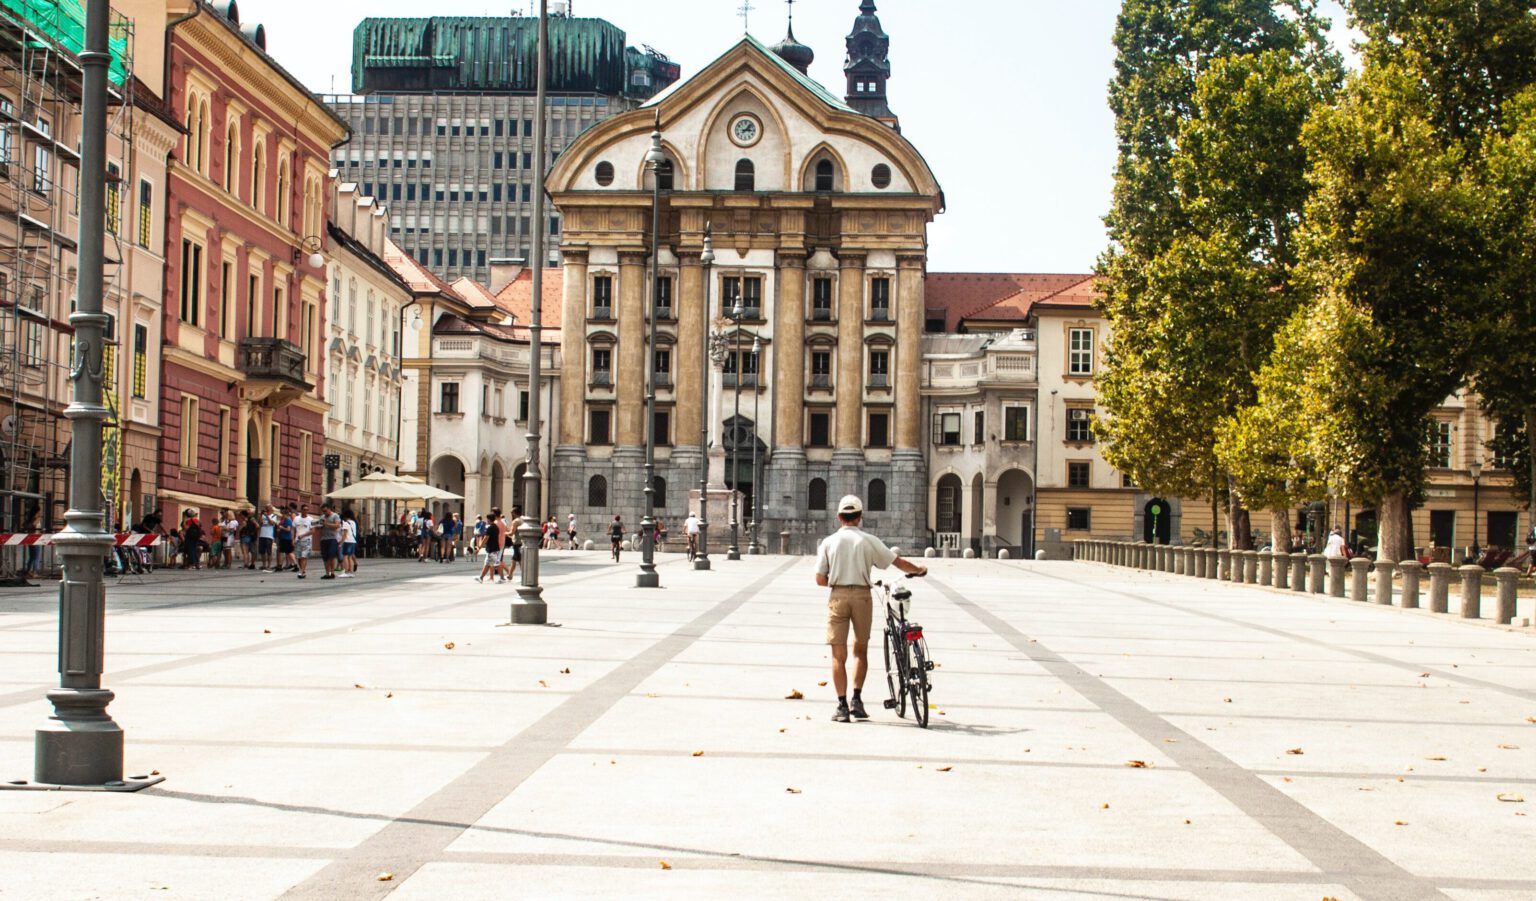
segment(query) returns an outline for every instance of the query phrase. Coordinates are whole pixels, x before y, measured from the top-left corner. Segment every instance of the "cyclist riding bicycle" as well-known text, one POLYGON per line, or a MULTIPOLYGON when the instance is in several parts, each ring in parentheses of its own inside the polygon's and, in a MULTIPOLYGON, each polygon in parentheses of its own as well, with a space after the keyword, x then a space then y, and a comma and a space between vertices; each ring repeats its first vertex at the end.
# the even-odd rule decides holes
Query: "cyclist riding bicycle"
POLYGON ((851 718, 868 719, 861 695, 868 669, 867 654, 872 625, 873 603, 869 578, 871 567, 884 569, 894 564, 900 571, 917 576, 925 576, 928 570, 898 556, 878 538, 861 530, 863 503, 857 496, 847 495, 840 500, 838 507, 839 530, 823 540, 818 547, 816 585, 830 588, 827 641, 831 648, 833 680, 838 699, 837 709, 832 718, 834 722, 849 722, 851 718), (853 633, 854 685, 851 702, 847 693, 848 676, 846 670, 850 626, 853 633))

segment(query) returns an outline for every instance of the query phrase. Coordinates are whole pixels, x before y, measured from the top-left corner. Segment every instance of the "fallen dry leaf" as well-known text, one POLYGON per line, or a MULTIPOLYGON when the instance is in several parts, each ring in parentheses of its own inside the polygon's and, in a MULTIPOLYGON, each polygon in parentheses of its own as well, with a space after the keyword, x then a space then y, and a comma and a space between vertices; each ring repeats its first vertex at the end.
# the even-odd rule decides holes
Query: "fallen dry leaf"
POLYGON ((1532 724, 1536 724, 1536 715, 1526 717, 1526 721, 1532 724))
POLYGON ((453 650, 455 647, 455 643, 450 641, 444 644, 445 649, 449 650, 453 650))
POLYGON ((817 683, 819 688, 820 687, 825 687, 828 683, 825 681, 820 681, 817 683))
POLYGON ((779 728, 778 732, 782 733, 786 732, 786 729, 784 728, 779 728))
POLYGON ((152 770, 150 774, 152 776, 156 776, 160 775, 160 771, 156 769, 157 770, 152 770))
POLYGON ((693 751, 692 756, 695 757, 701 757, 705 755, 703 750, 693 751))
POLYGON ((363 684, 359 683, 354 683, 354 688, 358 689, 362 689, 366 687, 363 684))
POLYGON ((1305 751, 1301 748, 1293 748, 1286 751, 1287 755, 1299 756, 1304 755, 1305 751))
POLYGON ((1191 824, 1191 820, 1185 818, 1184 823, 1185 825, 1189 825, 1191 824))
POLYGON ((376 880, 382 882, 392 881, 394 877, 393 873, 386 872, 382 872, 377 875, 376 880))
POLYGON ((272 634, 272 633, 270 629, 264 629, 262 634, 272 634))
POLYGON ((946 766, 942 767, 936 768, 935 772, 949 772, 954 768, 951 766, 946 766))
POLYGON ((790 794, 801 794, 802 792, 800 789, 792 787, 787 787, 785 791, 790 794))
POLYGON ((1427 756, 1423 759, 1431 761, 1444 761, 1448 759, 1443 756, 1427 756))
POLYGON ((1149 766, 1145 761, 1132 759, 1125 762, 1125 766, 1131 768, 1146 768, 1149 766))
POLYGON ((538 680, 541 687, 549 687, 547 682, 543 679, 538 680))
POLYGON ((1394 825, 1399 826, 1405 826, 1409 824, 1405 821, 1398 820, 1394 821, 1394 825))
POLYGON ((1229 697, 1224 697, 1223 699, 1223 703, 1232 703, 1232 699, 1229 697))
POLYGON ((795 700, 804 699, 804 694, 797 689, 793 689, 789 694, 785 696, 785 699, 795 700))
POLYGON ((1499 802, 1524 803, 1524 799, 1521 795, 1513 793, 1500 793, 1495 796, 1499 802))
POLYGON ((388 698, 393 698, 393 692, 387 692, 385 697, 388 698))
POLYGON ((1178 743, 1177 739, 1170 738, 1166 738, 1162 740, 1166 743, 1178 743))
POLYGON ((1501 744, 1497 745, 1497 749, 1508 750, 1518 750, 1519 746, 1507 744, 1501 744))
POLYGON ((1476 768, 1477 772, 1483 773, 1487 771, 1487 767, 1480 767, 1476 768))
POLYGON ((570 674, 572 670, 568 667, 561 670, 561 674, 570 674))
POLYGON ((1426 672, 1424 673, 1419 674, 1420 678, 1426 678, 1430 677, 1431 673, 1426 672))
POLYGON ((1396 780, 1397 782, 1402 783, 1405 781, 1403 777, 1399 776, 1396 780))
POLYGON ((659 867, 663 870, 669 870, 673 868, 668 862, 664 860, 659 860, 659 867))
POLYGON ((1282 781, 1288 783, 1294 782, 1292 781, 1294 780, 1290 777, 1282 777, 1282 781))
POLYGON ((1104 803, 1102 804, 1101 805, 1101 810, 1105 810, 1110 809, 1110 805, 1108 803, 1104 803))

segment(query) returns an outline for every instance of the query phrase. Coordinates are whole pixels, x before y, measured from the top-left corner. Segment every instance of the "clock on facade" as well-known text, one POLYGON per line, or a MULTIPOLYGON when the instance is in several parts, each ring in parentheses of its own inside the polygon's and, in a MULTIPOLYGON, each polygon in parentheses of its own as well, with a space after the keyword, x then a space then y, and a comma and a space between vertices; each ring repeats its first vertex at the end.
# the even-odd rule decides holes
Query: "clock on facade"
POLYGON ((761 125, 757 118, 749 114, 739 114, 732 119, 729 128, 729 134, 732 141, 737 145, 743 147, 749 147, 754 145, 760 140, 762 133, 761 125))

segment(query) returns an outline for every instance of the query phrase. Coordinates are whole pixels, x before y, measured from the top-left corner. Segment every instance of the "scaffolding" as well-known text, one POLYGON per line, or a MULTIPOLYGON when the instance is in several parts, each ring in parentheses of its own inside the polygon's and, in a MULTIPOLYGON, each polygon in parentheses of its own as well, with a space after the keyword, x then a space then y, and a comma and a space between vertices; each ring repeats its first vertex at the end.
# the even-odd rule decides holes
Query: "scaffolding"
MULTIPOLYGON (((77 57, 82 45, 84 12, 78 0, 0 0, 0 533, 57 530, 68 502, 70 424, 63 414, 73 395, 69 371, 73 330, 68 321, 76 300, 82 70, 77 57)), ((132 166, 133 83, 131 22, 114 13, 111 41, 109 155, 132 166)), ((109 326, 104 393, 113 415, 104 427, 103 491, 111 511, 121 457, 118 448, 116 329, 109 326)), ((113 228, 111 220, 122 213, 122 176, 114 180, 108 167, 107 311, 121 311, 123 246, 112 246, 122 228, 113 228)), ((0 579, 25 570, 19 554, 0 556, 0 579)))

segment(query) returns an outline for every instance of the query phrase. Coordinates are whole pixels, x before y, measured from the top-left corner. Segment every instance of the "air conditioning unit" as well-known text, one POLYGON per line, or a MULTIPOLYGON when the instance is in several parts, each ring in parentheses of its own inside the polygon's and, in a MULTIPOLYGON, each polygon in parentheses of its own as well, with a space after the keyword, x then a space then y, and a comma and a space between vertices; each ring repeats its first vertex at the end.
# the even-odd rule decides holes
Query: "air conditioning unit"
POLYGON ((1091 410, 1080 408, 1069 410, 1069 421, 1085 421, 1089 420, 1091 414, 1091 410))

